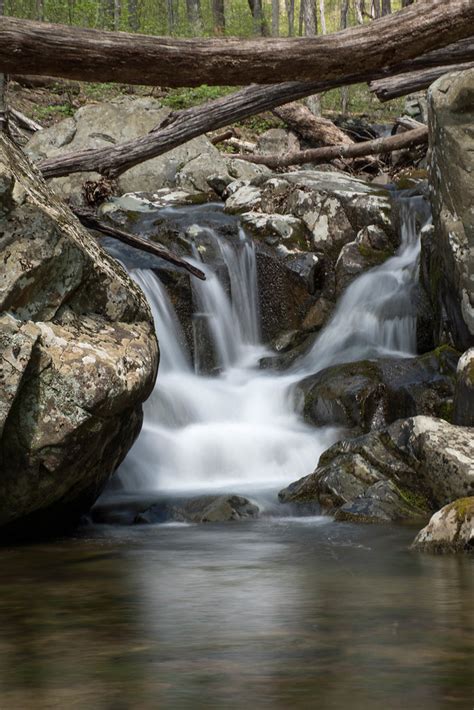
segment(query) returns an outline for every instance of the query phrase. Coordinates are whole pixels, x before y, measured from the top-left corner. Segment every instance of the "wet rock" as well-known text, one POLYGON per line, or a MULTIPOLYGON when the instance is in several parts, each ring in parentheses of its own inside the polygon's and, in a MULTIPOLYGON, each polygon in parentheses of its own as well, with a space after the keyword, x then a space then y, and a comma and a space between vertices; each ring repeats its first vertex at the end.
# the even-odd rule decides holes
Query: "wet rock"
POLYGON ((327 323, 335 307, 335 302, 326 299, 321 296, 311 307, 308 311, 302 325, 302 329, 309 332, 318 331, 327 323))
POLYGON ((393 255, 393 248, 382 250, 369 246, 356 240, 345 245, 341 250, 335 266, 336 276, 336 296, 339 297, 346 288, 359 276, 364 272, 372 268, 381 264, 393 255))
POLYGON ((434 234, 431 242, 422 243, 422 261, 428 264, 428 290, 435 314, 434 325, 434 337, 436 342, 451 342, 462 352, 474 344, 474 291, 472 277, 474 270, 474 196, 472 185, 474 170, 474 136, 472 130, 474 118, 474 68, 463 72, 454 72, 443 76, 431 86, 428 94, 430 138, 430 175, 431 179, 434 234))
POLYGON ((452 425, 442 420, 423 416, 396 421, 385 429, 350 440, 343 440, 330 447, 321 457, 316 471, 291 485, 279 493, 280 501, 303 504, 318 503, 325 509, 334 512, 339 519, 367 522, 378 522, 382 520, 397 520, 423 517, 458 498, 471 495, 474 490, 474 430, 452 425))
MULTIPOLYGON (((170 114, 170 109, 162 107, 158 101, 150 97, 139 97, 123 96, 106 103, 90 104, 82 107, 71 117, 60 123, 34 134, 27 146, 27 152, 35 161, 88 148, 105 148, 145 135, 164 120, 170 114)), ((158 157, 142 163, 126 171, 116 182, 120 194, 133 191, 155 191, 160 188, 179 186, 192 191, 209 191, 207 177, 213 173, 227 174, 226 164, 219 152, 205 136, 201 136, 158 157)), ((60 196, 77 202, 81 201, 82 186, 85 180, 98 180, 101 176, 97 173, 80 173, 51 180, 51 184, 60 196)))
POLYGON ((235 521, 257 517, 260 509, 246 498, 236 495, 207 495, 188 499, 177 499, 171 503, 167 501, 155 504, 143 512, 138 514, 134 523, 143 524, 150 524, 170 522, 216 523, 235 521))
POLYGON ((420 531, 413 542, 412 548, 419 551, 437 553, 474 552, 474 497, 466 497, 457 500, 445 506, 432 516, 427 526, 420 531))
POLYGON ((152 391, 158 364, 158 349, 149 308, 141 291, 131 282, 123 268, 107 255, 42 181, 25 158, 4 137, 0 136, 0 183, 4 188, 0 195, 0 255, 9 268, 3 269, 0 287, 0 339, 1 343, 0 412, 0 525, 19 533, 57 529, 74 524, 95 499, 132 444, 140 429, 142 418, 141 404, 152 391))
POLYGON ((454 402, 454 409, 453 422, 456 424, 470 427, 474 426, 474 348, 471 348, 463 354, 458 363, 456 384, 454 402))
POLYGON ((307 420, 318 426, 333 424, 366 432, 376 428, 381 428, 399 419, 422 414, 451 419, 452 415, 455 375, 458 354, 447 346, 427 355, 412 358, 369 360, 332 366, 305 379, 297 387, 304 400, 303 414, 307 420))

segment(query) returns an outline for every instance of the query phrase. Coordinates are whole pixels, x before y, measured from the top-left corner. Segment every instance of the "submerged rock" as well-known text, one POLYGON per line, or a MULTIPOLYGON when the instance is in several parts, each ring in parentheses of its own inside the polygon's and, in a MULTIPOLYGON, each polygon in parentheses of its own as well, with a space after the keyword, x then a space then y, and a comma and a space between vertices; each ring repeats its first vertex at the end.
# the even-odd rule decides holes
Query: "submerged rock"
POLYGON ((441 553, 474 552, 474 497, 465 497, 457 500, 445 506, 432 516, 427 526, 419 532, 412 545, 413 549, 426 552, 441 553))
POLYGON ((396 422, 381 431, 370 433, 352 440, 343 440, 330 447, 321 457, 316 471, 294 483, 279 493, 281 502, 304 503, 318 503, 325 509, 334 512, 337 518, 362 522, 374 522, 425 517, 431 512, 456 499, 474 493, 474 429, 455 426, 442 420, 424 416, 418 416, 396 422))
POLYGON ((235 521, 257 517, 260 509, 248 499, 237 495, 205 495, 186 499, 176 499, 155 504, 143 512, 137 515, 134 522, 141 524, 145 523, 150 524, 169 522, 173 521, 199 523, 226 522, 235 521))
POLYGON ((142 419, 141 404, 152 391, 158 364, 158 349, 149 308, 141 291, 131 282, 123 268, 103 251, 72 214, 52 193, 20 152, 0 135, 0 255, 5 266, 0 283, 0 339, 1 343, 0 416, 0 525, 19 532, 44 529, 55 530, 75 523, 83 511, 91 505, 138 435, 142 419))
POLYGON ((101 524, 127 525, 138 524, 159 524, 171 522, 184 522, 199 523, 236 521, 258 517, 259 513, 258 506, 245 497, 233 494, 212 494, 190 497, 161 495, 158 500, 150 494, 145 494, 143 498, 108 494, 101 498, 93 508, 91 512, 91 517, 94 523, 101 524))

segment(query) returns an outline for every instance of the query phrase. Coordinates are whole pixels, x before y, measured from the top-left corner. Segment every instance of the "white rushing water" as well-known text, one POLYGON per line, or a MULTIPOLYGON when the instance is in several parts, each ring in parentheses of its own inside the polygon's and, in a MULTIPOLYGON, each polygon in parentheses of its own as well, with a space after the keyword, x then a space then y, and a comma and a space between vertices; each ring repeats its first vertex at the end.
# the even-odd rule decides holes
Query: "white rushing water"
POLYGON ((358 278, 346 290, 330 322, 320 334, 310 351, 288 373, 260 370, 258 364, 261 357, 269 354, 260 342, 256 260, 253 244, 241 230, 237 245, 222 240, 218 242, 229 276, 231 297, 210 267, 199 265, 206 271, 207 281, 193 280, 196 322, 209 324, 207 342, 212 344, 212 359, 220 370, 213 376, 200 374, 201 364, 209 353, 196 353, 196 364, 192 364, 177 317, 164 287, 152 271, 139 269, 132 271, 132 276, 142 288, 152 306, 161 353, 159 374, 154 392, 144 407, 145 415, 142 433, 120 469, 120 478, 128 490, 190 490, 242 486, 246 489, 285 484, 313 471, 321 453, 339 437, 334 428, 317 429, 307 426, 296 411, 292 387, 299 379, 333 364, 383 356, 407 356, 414 354, 416 345, 415 317, 411 301, 412 290, 416 282, 419 242, 416 232, 415 211, 411 203, 402 206, 401 246, 395 256, 358 278))

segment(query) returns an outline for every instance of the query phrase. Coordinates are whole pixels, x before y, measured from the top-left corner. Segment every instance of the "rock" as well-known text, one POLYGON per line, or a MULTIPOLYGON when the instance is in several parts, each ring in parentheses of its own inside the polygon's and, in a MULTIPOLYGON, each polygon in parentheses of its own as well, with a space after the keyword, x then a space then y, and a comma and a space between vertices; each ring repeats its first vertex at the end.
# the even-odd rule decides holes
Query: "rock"
POLYGON ((458 350, 464 351, 474 344, 474 291, 472 275, 474 271, 474 196, 473 185, 474 163, 474 136, 472 129, 474 118, 474 68, 463 72, 454 72, 443 76, 431 86, 428 94, 430 139, 430 174, 431 178, 434 233, 432 241, 423 243, 422 263, 428 263, 428 289, 435 314, 434 334, 435 342, 452 342, 458 350))
POLYGON ((474 426, 474 348, 471 348, 463 354, 458 363, 457 372, 457 377, 454 401, 454 409, 453 422, 456 424, 470 427, 474 426))
POLYGON ((306 420, 317 426, 336 425, 355 429, 359 432, 368 432, 373 429, 379 429, 399 419, 422 414, 450 419, 452 417, 455 373, 458 354, 446 346, 432 353, 413 358, 371 360, 335 365, 308 377, 299 384, 297 390, 304 399, 303 413, 306 420))
POLYGON ((205 523, 227 522, 253 518, 257 517, 260 509, 246 498, 236 495, 208 495, 187 499, 177 499, 172 502, 157 503, 135 517, 135 523, 144 524, 142 523, 153 524, 173 521, 180 522, 205 523))
MULTIPOLYGON (((146 134, 163 121, 171 111, 162 107, 158 101, 150 97, 139 97, 123 96, 109 102, 92 104, 81 107, 73 116, 49 128, 36 132, 28 143, 27 152, 34 161, 84 149, 109 147, 146 134)), ((213 173, 227 174, 226 164, 219 152, 205 136, 201 136, 158 157, 135 166, 118 178, 117 187, 120 194, 135 191, 153 192, 163 187, 179 186, 192 191, 209 191, 207 177, 213 173)), ((60 196, 77 202, 81 201, 82 186, 85 180, 98 180, 100 176, 96 173, 79 173, 51 180, 51 184, 60 196)))
POLYGON ((335 266, 336 276, 336 297, 340 297, 343 291, 359 276, 364 272, 372 268, 381 264, 393 255, 393 248, 390 246, 385 250, 378 249, 356 240, 345 245, 341 250, 335 266))
POLYGON ((322 297, 321 297, 309 309, 302 325, 302 329, 309 332, 319 331, 328 321, 335 307, 335 301, 330 301, 322 297))
POLYGON ((257 153, 276 154, 283 154, 288 152, 292 152, 300 150, 300 143, 296 135, 293 133, 281 128, 274 128, 266 131, 260 135, 257 141, 257 153))
POLYGON ((270 175, 271 173, 270 169, 263 165, 256 164, 236 158, 226 158, 225 160, 228 174, 233 180, 250 180, 263 175, 270 175))
POLYGON ((5 265, 0 282, 0 332, 2 377, 0 381, 0 525, 19 534, 56 530, 73 525, 96 498, 112 473, 123 459, 140 430, 142 418, 141 404, 152 391, 158 364, 158 351, 150 310, 140 290, 131 282, 123 268, 102 250, 71 213, 50 191, 25 158, 6 138, 0 136, 0 254, 5 265))
POLYGON ((350 440, 343 440, 330 447, 321 457, 316 471, 290 485, 278 494, 282 502, 319 504, 325 509, 335 512, 338 519, 366 522, 420 518, 456 499, 474 493, 474 430, 452 425, 442 420, 423 416, 396 421, 385 429, 350 440))
POLYGON ((233 186, 232 183, 227 189, 231 191, 226 203, 226 211, 231 214, 240 214, 244 212, 250 212, 259 208, 261 204, 261 193, 259 189, 251 184, 250 181, 237 181, 240 183, 238 187, 232 190, 233 186))
POLYGON ((413 549, 425 552, 442 553, 474 552, 474 497, 466 497, 457 500, 445 506, 432 516, 427 526, 418 533, 412 545, 413 549))

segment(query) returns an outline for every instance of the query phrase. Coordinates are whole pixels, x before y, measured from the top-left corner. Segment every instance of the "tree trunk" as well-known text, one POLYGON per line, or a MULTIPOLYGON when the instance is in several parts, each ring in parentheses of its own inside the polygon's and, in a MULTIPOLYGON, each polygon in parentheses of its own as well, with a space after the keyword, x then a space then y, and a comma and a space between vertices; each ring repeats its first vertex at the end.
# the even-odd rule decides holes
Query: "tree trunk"
POLYGON ((319 0, 320 16, 321 31, 324 36, 327 32, 326 20, 325 13, 325 0, 319 0))
POLYGON ((253 18, 254 26, 254 30, 255 34, 262 36, 269 36, 269 32, 267 24, 264 15, 262 5, 262 0, 248 0, 249 7, 253 18))
POLYGON ((285 0, 286 4, 286 8, 288 21, 288 36, 293 38, 294 34, 294 20, 295 4, 295 0, 285 0))
POLYGON ((134 32, 138 32, 139 28, 138 9, 137 0, 128 0, 128 25, 130 29, 134 32))
POLYGON ((214 31, 215 36, 223 36, 225 33, 225 15, 224 0, 212 0, 212 8, 214 31))
POLYGON ((377 19, 381 17, 381 11, 380 0, 372 0, 372 9, 371 13, 373 18, 377 19))
MULTIPOLYGON (((8 134, 8 113, 6 97, 7 78, 5 74, 0 73, 0 133, 4 132, 8 134)), ((4 11, 4 0, 0 0, 0 19, 3 15, 4 11)))
POLYGON ((201 7, 200 0, 186 0, 187 19, 193 36, 199 36, 202 32, 202 20, 201 7))
POLYGON ((316 116, 303 105, 295 102, 291 102, 283 106, 273 109, 273 113, 279 118, 292 130, 307 142, 318 145, 338 145, 342 144, 347 145, 353 143, 352 139, 341 130, 330 120, 316 116))
POLYGON ((278 37, 280 33, 280 0, 272 0, 272 37, 278 37))
POLYGON ((388 15, 391 14, 392 10, 391 4, 391 0, 382 0, 382 6, 381 10, 382 16, 388 15))
POLYGON ((357 21, 360 25, 364 23, 365 8, 365 0, 355 0, 355 9, 357 21))
POLYGON ((177 11, 178 11, 176 0, 167 0, 166 3, 167 11, 167 15, 168 33, 173 36, 176 33, 178 17, 177 11))
MULTIPOLYGON (((345 85, 341 90, 341 112, 344 117, 347 114, 349 102, 349 88, 345 85)), ((348 18, 349 4, 349 0, 343 0, 341 7, 341 30, 345 30, 347 28, 348 18)))
MULTIPOLYGON (((147 135, 119 145, 98 149, 91 149, 43 160, 39 166, 46 178, 64 176, 74 172, 97 172, 110 177, 116 177, 135 165, 160 155, 204 133, 222 128, 248 117, 315 93, 327 91, 344 85, 374 80, 388 75, 386 67, 359 74, 347 75, 337 80, 310 83, 292 82, 270 86, 252 86, 207 104, 176 112, 170 115, 163 124, 147 135)), ((441 50, 431 52, 414 60, 407 60, 392 68, 392 74, 404 73, 415 64, 420 69, 451 61, 453 56, 457 57, 469 47, 474 53, 474 41, 467 40, 441 50)))
POLYGON ((114 0, 114 30, 118 31, 120 29, 121 11, 121 0, 114 0))
POLYGON ((414 93, 428 88, 432 83, 445 74, 451 71, 461 71, 474 68, 474 62, 450 65, 440 67, 436 67, 425 70, 410 72, 393 77, 386 78, 369 83, 369 90, 374 93, 381 102, 387 101, 414 93))
POLYGON ((379 138, 372 141, 368 141, 346 145, 331 146, 296 152, 284 155, 239 155, 239 159, 245 160, 257 164, 262 164, 273 169, 277 169, 307 163, 319 163, 337 159, 346 159, 386 153, 408 148, 428 142, 428 127, 423 127, 385 138, 379 138))
POLYGON ((311 82, 316 77, 323 76, 327 81, 392 65, 395 57, 400 61, 471 35, 474 22, 474 2, 470 0, 450 0, 448 5, 438 2, 427 4, 421 14, 415 5, 371 24, 315 38, 251 40, 233 39, 176 39, 141 36, 139 43, 133 33, 104 33, 93 30, 40 23, 8 17, 0 18, 0 71, 58 76, 88 81, 106 81, 167 86, 195 86, 204 83, 212 85, 239 85, 251 83, 272 83, 277 76, 279 81, 294 80, 311 82))

